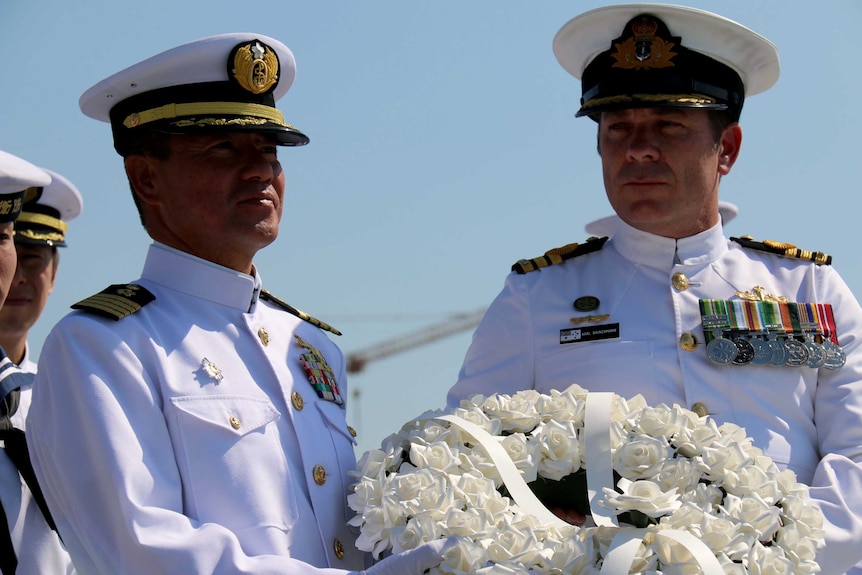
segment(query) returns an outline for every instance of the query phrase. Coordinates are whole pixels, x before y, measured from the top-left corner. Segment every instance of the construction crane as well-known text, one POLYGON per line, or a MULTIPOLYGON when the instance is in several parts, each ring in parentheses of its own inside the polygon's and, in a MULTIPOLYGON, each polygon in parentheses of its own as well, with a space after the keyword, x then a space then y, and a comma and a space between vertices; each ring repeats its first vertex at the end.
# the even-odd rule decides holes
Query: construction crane
POLYGON ((346 358, 346 369, 348 373, 359 373, 369 362, 387 357, 466 330, 476 327, 485 313, 485 307, 473 312, 456 314, 445 321, 408 334, 396 337, 348 354, 346 358))

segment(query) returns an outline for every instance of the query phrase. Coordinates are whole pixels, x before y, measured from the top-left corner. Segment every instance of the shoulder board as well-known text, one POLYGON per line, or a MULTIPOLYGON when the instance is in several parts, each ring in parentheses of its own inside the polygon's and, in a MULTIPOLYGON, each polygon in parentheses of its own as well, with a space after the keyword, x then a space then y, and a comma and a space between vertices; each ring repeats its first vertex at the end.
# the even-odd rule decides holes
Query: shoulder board
POLYGON ((765 240, 761 242, 753 240, 751 236, 746 235, 739 237, 731 237, 730 239, 745 248, 754 249, 788 257, 811 261, 818 265, 831 265, 833 257, 822 252, 805 250, 798 248, 793 244, 771 240, 765 240))
POLYGON ((311 316, 306 313, 295 308, 270 293, 266 290, 261 290, 260 299, 270 302, 277 306, 307 322, 319 328, 340 336, 342 332, 327 324, 311 316))
POLYGON ((144 287, 134 284, 115 284, 98 293, 76 303, 71 308, 88 312, 118 321, 138 311, 144 306, 155 300, 155 296, 144 287))
POLYGON ((559 264, 569 259, 600 250, 608 239, 608 237, 599 238, 595 237, 589 237, 584 244, 573 243, 560 247, 549 250, 542 256, 527 260, 521 259, 512 266, 511 270, 519 274, 525 274, 547 266, 559 264))

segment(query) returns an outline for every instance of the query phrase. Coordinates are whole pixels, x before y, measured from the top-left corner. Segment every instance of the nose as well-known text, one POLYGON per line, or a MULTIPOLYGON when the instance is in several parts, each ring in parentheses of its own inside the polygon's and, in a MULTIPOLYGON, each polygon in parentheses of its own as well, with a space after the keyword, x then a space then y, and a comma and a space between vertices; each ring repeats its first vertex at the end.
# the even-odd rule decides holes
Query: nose
POLYGON ((247 180, 269 183, 276 178, 281 172, 281 166, 274 153, 260 149, 256 146, 248 148, 243 158, 243 164, 242 177, 247 180))
POLYGON ((660 151, 653 135, 647 127, 643 126, 638 126, 633 130, 628 144, 627 157, 631 162, 652 161, 657 161, 660 155, 660 151))

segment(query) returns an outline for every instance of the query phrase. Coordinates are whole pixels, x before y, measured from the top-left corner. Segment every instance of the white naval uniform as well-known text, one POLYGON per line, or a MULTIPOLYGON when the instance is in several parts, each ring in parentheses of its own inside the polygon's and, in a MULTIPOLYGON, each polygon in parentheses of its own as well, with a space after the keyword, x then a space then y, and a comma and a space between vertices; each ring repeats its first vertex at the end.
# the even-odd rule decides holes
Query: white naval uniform
MULTIPOLYGON (((0 497, 6 517, 7 525, 11 527, 11 540, 16 553, 18 564, 16 575, 73 574, 75 570, 66 551, 57 534, 49 526, 26 484, 21 477, 17 469, 4 450, 0 449, 0 497)), ((10 418, 15 428, 24 430, 32 389, 32 384, 20 387, 19 406, 14 415, 10 418)), ((25 372, 35 373, 36 365, 31 362, 25 352, 25 357, 19 367, 25 372)))
POLYGON ((730 421, 744 427, 755 443, 781 467, 793 469, 801 482, 811 485, 811 498, 818 503, 826 516, 827 548, 819 557, 825 575, 841 573, 862 559, 862 322, 862 308, 834 268, 745 248, 724 238, 720 225, 690 238, 675 240, 648 234, 623 224, 601 250, 522 275, 511 273, 474 334, 456 385, 449 391, 449 405, 473 394, 510 393, 523 389, 562 390, 574 382, 591 391, 612 391, 626 397, 641 393, 650 405, 675 404, 690 408, 699 402, 719 422, 730 421), (828 303, 833 306, 839 341, 848 358, 841 369, 717 365, 706 356, 698 299, 733 299, 736 291, 749 291, 757 284, 771 294, 787 297, 790 302, 828 303), (560 330, 578 327, 569 318, 591 315, 610 317, 590 326, 619 324, 618 338, 560 344, 560 330), (575 311, 573 301, 584 296, 597 296, 600 307, 588 313, 575 311), (680 338, 688 332, 695 335, 699 344, 694 351, 684 351, 680 338), (689 281, 684 290, 674 286, 673 275, 684 274, 689 281))
POLYGON ((309 382, 299 356, 309 352, 295 343, 295 335, 320 351, 333 370, 343 398, 348 396, 342 354, 319 328, 258 297, 261 281, 155 243, 150 249, 140 281, 157 299, 118 322, 85 312, 71 312, 50 332, 41 353, 28 430, 28 442, 36 471, 65 542, 80 572, 99 574, 334 574, 365 567, 366 555, 354 548, 356 534, 345 524, 351 515, 346 504, 348 472, 355 467, 354 444, 342 405, 319 398, 309 382))

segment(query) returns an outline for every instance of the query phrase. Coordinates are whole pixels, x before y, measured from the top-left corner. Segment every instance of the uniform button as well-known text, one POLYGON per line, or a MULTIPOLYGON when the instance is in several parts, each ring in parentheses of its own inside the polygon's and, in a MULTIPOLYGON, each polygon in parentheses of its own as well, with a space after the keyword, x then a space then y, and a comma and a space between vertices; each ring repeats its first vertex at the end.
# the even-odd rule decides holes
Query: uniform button
POLYGON ((335 555, 339 560, 344 558, 345 552, 344 547, 341 541, 335 538, 333 545, 335 555))
POLYGON ((681 335, 680 340, 680 345, 683 350, 690 352, 695 350, 697 346, 697 340, 695 336, 690 332, 686 332, 681 335))
POLYGON ((234 416, 231 416, 229 420, 230 424, 231 425, 233 429, 238 429, 241 427, 241 423, 239 419, 234 416))
POLYGON ((691 410, 700 417, 708 416, 709 412, 705 404, 701 402, 696 402, 692 405, 691 410))
POLYGON ((351 426, 348 425, 347 430, 348 428, 348 431, 352 437, 357 437, 357 433, 355 429, 351 426))
POLYGON ((264 346, 268 346, 269 342, 270 342, 270 338, 267 331, 264 327, 261 327, 257 333, 260 340, 264 346))
POLYGON ((685 274, 681 273, 677 273, 672 276, 672 283, 675 288, 679 291, 685 291, 689 286, 689 281, 685 274))
POLYGON ((301 411, 304 406, 304 401, 302 395, 298 392, 294 391, 291 395, 291 401, 293 406, 297 411, 301 411))
POLYGON ((317 485, 323 485, 326 481, 326 473, 325 468, 321 465, 316 465, 313 469, 313 479, 317 485))

